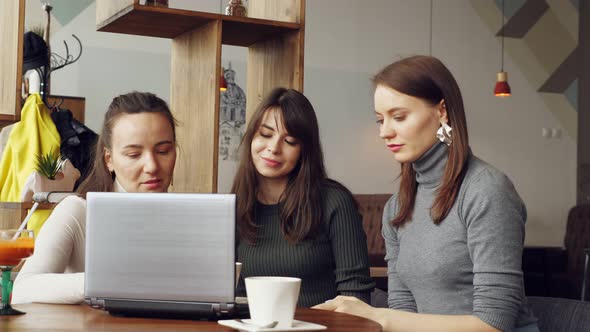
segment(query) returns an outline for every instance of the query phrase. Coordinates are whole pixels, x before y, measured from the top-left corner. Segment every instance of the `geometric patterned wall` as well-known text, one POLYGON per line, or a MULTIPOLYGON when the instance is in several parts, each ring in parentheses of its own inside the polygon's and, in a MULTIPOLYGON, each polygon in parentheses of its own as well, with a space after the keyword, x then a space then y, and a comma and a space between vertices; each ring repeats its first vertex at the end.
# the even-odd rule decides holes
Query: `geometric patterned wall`
MULTIPOLYGON (((501 28, 502 0, 493 1, 471 0, 472 6, 489 28, 491 33, 499 37, 503 35, 505 39, 505 55, 510 57, 534 89, 539 92, 539 96, 559 121, 567 135, 576 141, 577 135, 577 114, 579 57, 577 52, 578 40, 579 2, 574 0, 505 0, 505 24, 501 28)), ((513 87, 513 93, 517 93, 518 87, 513 87)), ((510 73, 510 68, 504 69, 510 73)), ((499 45, 498 56, 500 51, 499 45)))

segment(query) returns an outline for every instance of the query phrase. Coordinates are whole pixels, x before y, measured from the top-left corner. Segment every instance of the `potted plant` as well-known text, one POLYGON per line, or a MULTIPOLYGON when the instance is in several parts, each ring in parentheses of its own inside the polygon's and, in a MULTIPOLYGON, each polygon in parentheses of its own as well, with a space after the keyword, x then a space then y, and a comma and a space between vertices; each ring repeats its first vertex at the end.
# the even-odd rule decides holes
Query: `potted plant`
POLYGON ((80 172, 72 164, 68 159, 62 158, 58 150, 53 150, 47 154, 37 156, 36 167, 33 173, 27 179, 21 193, 21 201, 26 202, 31 201, 34 193, 41 192, 64 191, 72 191, 77 180, 80 176, 80 172))
POLYGON ((37 158, 35 171, 44 176, 50 180, 56 180, 56 176, 57 177, 63 178, 63 173, 60 172, 67 159, 63 159, 60 154, 58 150, 53 150, 45 155, 37 155, 37 158))

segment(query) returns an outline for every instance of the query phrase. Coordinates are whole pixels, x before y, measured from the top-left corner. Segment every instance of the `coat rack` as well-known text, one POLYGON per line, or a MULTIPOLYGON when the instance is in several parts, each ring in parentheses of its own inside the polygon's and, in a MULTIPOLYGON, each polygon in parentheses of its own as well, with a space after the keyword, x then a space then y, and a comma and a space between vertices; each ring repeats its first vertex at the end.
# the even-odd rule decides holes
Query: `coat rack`
POLYGON ((72 37, 77 41, 79 50, 78 54, 74 57, 70 52, 67 42, 65 40, 63 41, 66 51, 65 58, 56 53, 52 52, 50 58, 50 68, 49 73, 62 68, 76 62, 81 57, 82 53, 82 44, 80 40, 76 35, 72 34, 72 37))
POLYGON ((76 41, 78 45, 78 52, 75 56, 70 53, 70 48, 65 40, 63 41, 65 48, 66 52, 64 56, 61 55, 54 52, 51 53, 50 58, 50 62, 49 67, 38 68, 41 79, 41 90, 42 98, 45 102, 46 97, 49 93, 48 89, 50 80, 51 73, 57 70, 61 69, 78 61, 82 54, 83 48, 82 44, 80 40, 76 35, 72 34, 72 36, 76 41))
POLYGON ((47 14, 45 31, 44 32, 44 38, 50 52, 49 59, 49 67, 36 68, 41 78, 41 93, 42 99, 47 105, 46 97, 49 93, 50 79, 52 72, 63 68, 79 60, 82 54, 83 47, 81 41, 76 35, 72 34, 72 36, 78 44, 78 49, 79 51, 77 55, 70 54, 70 49, 67 42, 63 40, 66 52, 65 57, 51 51, 50 40, 50 21, 51 17, 50 13, 53 8, 50 4, 44 4, 43 9, 47 14))

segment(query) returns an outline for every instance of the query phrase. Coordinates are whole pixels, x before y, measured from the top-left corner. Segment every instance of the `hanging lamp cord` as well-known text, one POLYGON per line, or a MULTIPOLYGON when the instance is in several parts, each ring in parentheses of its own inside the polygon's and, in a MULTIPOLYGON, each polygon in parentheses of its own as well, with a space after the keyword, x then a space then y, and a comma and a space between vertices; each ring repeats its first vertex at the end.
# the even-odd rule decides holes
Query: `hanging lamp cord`
POLYGON ((504 31, 505 17, 504 12, 505 8, 504 5, 505 1, 503 0, 502 1, 502 11, 501 15, 502 17, 501 36, 501 71, 504 72, 504 36, 505 32, 504 31))
POLYGON ((429 45, 429 55, 432 56, 432 48, 433 30, 433 0, 430 0, 430 26, 429 45))

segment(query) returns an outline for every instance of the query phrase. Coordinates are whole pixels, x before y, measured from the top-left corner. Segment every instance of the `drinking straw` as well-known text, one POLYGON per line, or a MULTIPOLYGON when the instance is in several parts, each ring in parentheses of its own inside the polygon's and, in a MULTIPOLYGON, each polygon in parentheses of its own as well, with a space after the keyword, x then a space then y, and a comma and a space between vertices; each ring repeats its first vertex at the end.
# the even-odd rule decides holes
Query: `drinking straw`
POLYGON ((14 235, 12 239, 12 240, 16 240, 21 232, 23 231, 32 215, 35 211, 37 208, 39 204, 38 202, 35 202, 27 215, 19 227, 17 231, 14 235))

